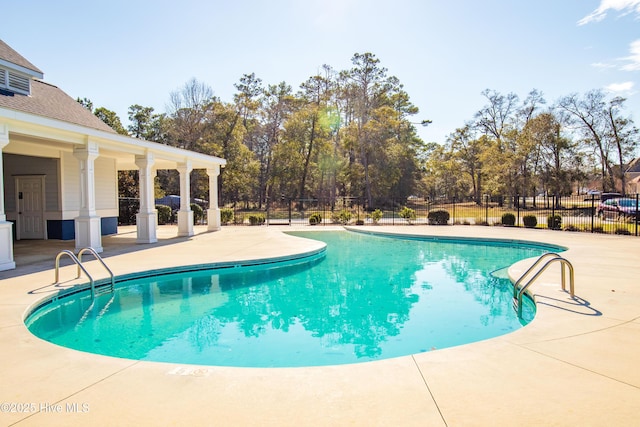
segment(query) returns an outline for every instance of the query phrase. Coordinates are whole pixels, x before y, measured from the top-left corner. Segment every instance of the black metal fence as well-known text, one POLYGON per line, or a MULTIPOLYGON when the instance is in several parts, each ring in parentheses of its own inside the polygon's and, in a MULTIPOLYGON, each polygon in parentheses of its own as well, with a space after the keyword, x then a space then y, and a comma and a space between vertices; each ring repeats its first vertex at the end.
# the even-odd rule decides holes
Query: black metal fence
MULTIPOLYGON (((279 225, 326 225, 335 224, 370 225, 374 224, 387 225, 433 224, 445 217, 445 224, 479 225, 511 225, 515 227, 546 228, 560 230, 629 235, 639 236, 639 215, 640 195, 597 194, 561 197, 551 196, 526 197, 522 196, 484 196, 480 202, 439 199, 433 200, 416 198, 400 201, 395 201, 376 207, 366 207, 362 198, 344 197, 333 200, 311 199, 284 199, 269 203, 261 209, 246 203, 223 207, 222 220, 225 225, 249 225, 256 224, 279 225)), ((119 225, 135 224, 135 216, 139 208, 139 201, 135 199, 120 199, 119 225)))
MULTIPOLYGON (((119 208, 118 225, 136 225, 136 215, 139 211, 140 205, 140 200, 137 198, 119 198, 119 208)), ((159 203, 155 205, 158 210, 158 221, 162 224, 173 224, 177 222, 177 213, 179 205, 179 199, 177 204, 162 204, 162 208, 159 203)), ((191 208, 194 209, 198 207, 193 205, 195 204, 199 206, 198 212, 194 212, 194 219, 196 223, 204 223, 206 220, 206 212, 207 206, 203 203, 199 203, 201 199, 196 199, 198 203, 192 203, 191 208)))
POLYGON ((385 206, 366 208, 363 199, 344 197, 334 201, 315 199, 287 199, 273 203, 261 210, 251 209, 229 208, 233 213, 229 224, 249 224, 249 216, 264 215, 266 225, 324 225, 335 224, 370 225, 374 224, 387 225, 432 224, 444 217, 447 224, 478 225, 511 225, 516 227, 545 228, 560 230, 632 235, 639 236, 639 219, 638 209, 640 198, 638 194, 624 196, 612 195, 583 195, 562 197, 550 196, 525 197, 517 196, 484 197, 480 202, 440 199, 434 200, 413 198, 403 201, 395 201, 385 206))
POLYGON ((136 214, 139 212, 140 202, 138 198, 131 198, 129 197, 125 198, 121 197, 119 200, 119 210, 118 225, 132 225, 136 224, 136 214))

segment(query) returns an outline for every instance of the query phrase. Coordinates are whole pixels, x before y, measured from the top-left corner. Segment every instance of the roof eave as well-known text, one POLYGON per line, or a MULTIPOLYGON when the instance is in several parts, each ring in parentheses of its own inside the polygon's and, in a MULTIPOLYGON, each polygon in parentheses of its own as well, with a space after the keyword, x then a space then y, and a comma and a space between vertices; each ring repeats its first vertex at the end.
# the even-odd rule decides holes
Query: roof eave
POLYGON ((83 145, 89 141, 94 141, 106 149, 118 151, 135 155, 143 155, 151 153, 160 160, 178 163, 190 162, 193 168, 199 169, 226 165, 226 160, 221 158, 166 145, 118 134, 108 132, 58 120, 11 109, 0 107, 0 118, 9 125, 9 131, 41 138, 45 138, 76 145, 83 145))
POLYGON ((29 76, 33 78, 42 79, 44 78, 44 74, 40 70, 36 70, 22 66, 6 60, 0 58, 0 66, 4 66, 4 67, 18 71, 29 76))

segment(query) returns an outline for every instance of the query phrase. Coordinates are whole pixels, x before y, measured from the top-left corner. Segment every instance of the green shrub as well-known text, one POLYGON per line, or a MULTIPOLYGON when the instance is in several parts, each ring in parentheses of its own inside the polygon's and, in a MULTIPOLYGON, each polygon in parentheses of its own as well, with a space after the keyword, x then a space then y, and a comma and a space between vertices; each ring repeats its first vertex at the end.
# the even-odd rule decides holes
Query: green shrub
POLYGON ((377 209, 372 212, 371 212, 370 216, 374 224, 378 224, 378 223, 383 216, 383 212, 379 209, 377 209))
POLYGON ((155 205, 156 209, 158 213, 158 224, 163 225, 163 224, 167 224, 171 222, 172 215, 172 211, 170 206, 164 205, 155 205))
POLYGON ((195 223, 201 222, 204 218, 204 212, 203 208, 199 205, 191 202, 190 207, 193 212, 194 220, 195 223))
POLYGON ((332 222, 344 225, 348 224, 350 222, 352 215, 348 210, 343 209, 343 210, 337 212, 333 212, 331 218, 332 222))
POLYGON ((526 228, 535 228, 537 225, 537 217, 534 215, 524 215, 522 219, 523 223, 526 228))
POLYGON ((428 223, 432 225, 447 225, 450 218, 449 212, 445 210, 436 210, 428 212, 428 223))
POLYGON ((309 220, 309 224, 312 225, 316 225, 322 223, 322 215, 319 213, 314 213, 310 215, 309 220))
POLYGON ((223 224, 228 224, 228 223, 233 221, 234 219, 234 212, 232 209, 228 208, 222 208, 220 211, 220 216, 222 225, 223 224))
POLYGON ((547 225, 549 229, 558 230, 562 229, 562 218, 561 216, 556 214, 557 215, 549 215, 547 219, 547 225))
POLYGON ((416 219, 416 213, 414 209, 409 208, 405 206, 399 213, 399 217, 404 218, 409 224, 413 223, 411 222, 416 219))
POLYGON ((265 223, 265 216, 262 214, 249 214, 248 218, 249 222, 249 224, 253 226, 256 225, 261 225, 265 223))
POLYGON ((244 223, 244 216, 242 215, 235 215, 233 218, 233 223, 236 225, 243 225, 244 223))
POLYGON ((501 221, 502 225, 509 226, 514 226, 516 221, 516 216, 512 213, 504 213, 502 216, 501 221))

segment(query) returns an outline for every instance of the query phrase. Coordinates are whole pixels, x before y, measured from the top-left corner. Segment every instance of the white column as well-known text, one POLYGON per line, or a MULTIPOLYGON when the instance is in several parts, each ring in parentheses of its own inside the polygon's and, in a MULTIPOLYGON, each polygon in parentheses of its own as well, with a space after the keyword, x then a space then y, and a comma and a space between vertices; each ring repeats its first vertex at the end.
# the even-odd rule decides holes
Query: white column
POLYGON ((78 158, 80 169, 80 204, 79 215, 75 220, 75 237, 76 251, 85 247, 92 247, 95 251, 99 253, 103 251, 101 240, 101 219, 96 213, 95 172, 94 163, 99 154, 98 144, 88 140, 85 146, 74 148, 74 157, 78 158))
POLYGON ((151 152, 145 155, 135 156, 135 162, 139 169, 139 184, 140 206, 139 212, 136 216, 137 234, 137 243, 141 243, 145 244, 157 242, 157 212, 155 208, 154 193, 154 178, 155 172, 153 168, 155 160, 151 152))
POLYGON ((3 160, 2 150, 9 144, 9 130, 7 125, 0 124, 0 271, 12 269, 15 269, 16 265, 13 256, 13 226, 11 222, 6 221, 6 217, 4 201, 4 183, 3 160))
POLYGON ((192 165, 190 161, 187 161, 178 165, 177 169, 180 175, 180 209, 178 212, 178 236, 183 237, 194 236, 194 223, 193 212, 190 208, 190 174, 192 170, 192 165))
POLYGON ((208 231, 217 231, 221 229, 220 214, 218 203, 218 182, 217 178, 220 172, 220 166, 216 165, 213 169, 208 167, 206 171, 209 177, 209 208, 207 211, 208 231))

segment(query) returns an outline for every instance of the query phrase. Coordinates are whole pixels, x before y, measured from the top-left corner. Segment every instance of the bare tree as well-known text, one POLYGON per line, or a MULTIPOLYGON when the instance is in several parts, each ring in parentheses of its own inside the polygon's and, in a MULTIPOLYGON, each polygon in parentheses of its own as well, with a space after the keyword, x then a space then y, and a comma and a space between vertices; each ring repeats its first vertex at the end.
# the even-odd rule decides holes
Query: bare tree
POLYGON ((500 157, 499 164, 494 164, 496 176, 494 182, 500 182, 500 187, 496 186, 497 190, 515 193, 517 173, 515 161, 517 134, 513 132, 514 128, 515 115, 517 111, 518 97, 514 92, 504 95, 494 90, 485 89, 482 94, 489 102, 475 115, 476 127, 486 135, 495 139, 496 160, 500 157))
POLYGON ((588 92, 582 97, 577 94, 572 94, 561 98, 558 102, 558 107, 568 112, 573 119, 572 122, 578 132, 583 138, 587 145, 594 149, 599 159, 600 163, 601 176, 603 184, 603 190, 610 191, 615 189, 614 175, 611 162, 609 158, 609 153, 606 136, 607 130, 606 104, 604 98, 604 93, 600 90, 593 90, 588 92))
POLYGON ((494 137, 501 146, 503 137, 508 128, 509 122, 514 119, 513 114, 517 111, 518 96, 513 93, 503 95, 494 90, 485 89, 481 94, 488 100, 488 104, 475 114, 476 122, 480 129, 489 135, 494 137))
POLYGON ((196 151, 200 151, 201 146, 203 142, 202 139, 205 133, 205 125, 207 113, 213 109, 213 104, 216 99, 213 94, 213 90, 205 84, 198 81, 194 78, 189 81, 179 90, 175 91, 170 94, 170 103, 167 109, 172 122, 170 135, 172 140, 170 144, 183 148, 196 151))
POLYGON ((622 194, 626 194, 625 170, 627 163, 633 155, 638 144, 638 138, 639 130, 633 125, 633 121, 630 118, 622 116, 625 99, 621 97, 615 97, 607 104, 606 113, 607 126, 608 128, 607 136, 610 140, 617 157, 617 177, 621 183, 621 188, 622 194))
POLYGON ((530 142, 538 148, 540 153, 540 178, 545 189, 552 194, 558 196, 565 195, 571 192, 571 159, 576 156, 571 141, 561 135, 561 124, 552 113, 546 112, 536 116, 529 121, 525 129, 525 133, 530 142))

